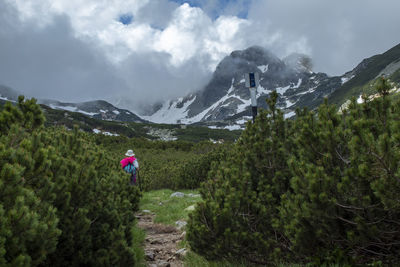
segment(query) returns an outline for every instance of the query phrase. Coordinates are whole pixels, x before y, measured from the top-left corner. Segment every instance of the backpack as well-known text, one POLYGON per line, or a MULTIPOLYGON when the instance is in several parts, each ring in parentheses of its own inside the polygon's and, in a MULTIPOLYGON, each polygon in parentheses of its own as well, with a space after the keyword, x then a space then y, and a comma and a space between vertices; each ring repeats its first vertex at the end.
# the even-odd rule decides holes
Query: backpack
POLYGON ((131 163, 130 163, 123 168, 125 172, 129 173, 130 174, 134 175, 136 174, 136 170, 135 166, 131 163))

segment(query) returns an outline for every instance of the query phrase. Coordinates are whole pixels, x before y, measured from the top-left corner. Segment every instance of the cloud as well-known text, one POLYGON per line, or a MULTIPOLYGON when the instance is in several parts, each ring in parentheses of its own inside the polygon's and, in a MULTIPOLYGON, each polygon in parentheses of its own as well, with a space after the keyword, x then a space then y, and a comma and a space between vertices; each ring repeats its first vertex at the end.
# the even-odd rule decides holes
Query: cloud
MULTIPOLYGON (((45 98, 50 97, 58 97, 62 99, 71 100, 93 99, 97 96, 108 96, 116 88, 125 88, 117 77, 113 67, 102 55, 101 51, 90 48, 85 43, 74 37, 68 18, 64 16, 56 16, 51 25, 38 29, 31 29, 29 21, 21 26, 16 16, 9 16, 7 20, 9 26, 7 31, 3 29, 0 33, 0 82, 20 90, 28 95, 45 98)), ((1 16, 3 20, 8 14, 15 13, 12 9, 2 6, 1 16)))
POLYGON ((247 18, 247 11, 250 4, 252 0, 171 0, 181 5, 182 4, 187 3, 191 6, 196 7, 200 7, 210 18, 214 20, 223 15, 226 16, 235 16, 241 18, 247 18))
MULTIPOLYGON (((285 54, 287 49, 291 46, 304 52, 311 54, 317 70, 333 74, 341 74, 351 69, 363 59, 378 53, 384 52, 400 42, 400 37, 398 33, 398 25, 400 25, 400 17, 397 12, 400 8, 400 1, 394 0, 384 0, 380 1, 368 0, 337 1, 319 0, 304 0, 300 1, 282 0, 278 1, 266 0, 254 0, 250 8, 248 18, 257 25, 264 25, 264 29, 258 27, 254 34, 267 35, 272 32, 279 33, 280 37, 269 45, 280 54, 285 54)), ((263 41, 266 45, 268 40, 263 41)))
POLYGON ((122 80, 131 87, 129 91, 119 91, 114 97, 115 101, 120 105, 133 110, 150 110, 148 103, 153 103, 168 99, 173 99, 179 97, 184 97, 194 91, 199 90, 203 87, 210 76, 210 74, 207 70, 197 67, 203 64, 200 58, 193 58, 187 61, 182 66, 176 67, 169 63, 171 55, 164 52, 152 52, 150 53, 133 53, 119 65, 119 72, 122 80))
POLYGON ((179 5, 160 0, 158 5, 166 9, 157 11, 160 23, 153 27, 155 22, 145 16, 151 6, 140 4, 136 1, 128 1, 133 5, 119 4, 109 10, 104 7, 106 2, 88 1, 82 8, 79 1, 57 1, 53 4, 41 0, 37 6, 33 1, 26 0, 15 4, 3 4, 0 17, 7 22, 0 38, 6 40, 0 44, 0 54, 3 59, 0 63, 0 82, 37 97, 55 98, 66 101, 81 101, 102 98, 116 102, 124 98, 124 106, 134 110, 168 98, 180 97, 200 89, 207 81, 221 58, 235 49, 239 49, 242 43, 234 41, 242 26, 246 24, 245 20, 230 16, 222 16, 213 21, 200 8, 192 7, 187 4, 179 5), (122 14, 132 14, 132 22, 125 25, 119 21, 122 14), (44 12, 44 8, 49 8, 49 12, 44 12), (15 14, 9 16, 10 11, 15 14))
POLYGON ((153 50, 166 52, 172 55, 171 62, 173 65, 177 66, 195 57, 199 57, 209 58, 206 66, 210 71, 214 69, 219 60, 228 53, 235 49, 239 49, 244 44, 235 38, 240 32, 241 28, 246 25, 246 21, 235 17, 220 16, 217 20, 213 21, 199 8, 190 7, 188 4, 184 4, 175 10, 172 20, 166 29, 158 35, 158 39, 154 44, 153 50))
POLYGON ((351 69, 364 58, 383 52, 400 42, 398 33, 400 2, 396 0, 361 0, 343 1, 312 0, 292 1, 252 0, 236 1, 218 0, 192 1, 150 0, 113 0, 111 5, 109 0, 0 0, 0 82, 37 97, 55 98, 66 101, 82 101, 100 98, 120 103, 132 110, 145 109, 153 103, 170 98, 180 97, 199 89, 207 82, 218 63, 233 50, 244 49, 253 45, 261 45, 282 57, 294 52, 312 55, 315 71, 322 71, 332 74, 341 74, 351 69), (128 16, 125 24, 120 22, 123 16, 128 16))

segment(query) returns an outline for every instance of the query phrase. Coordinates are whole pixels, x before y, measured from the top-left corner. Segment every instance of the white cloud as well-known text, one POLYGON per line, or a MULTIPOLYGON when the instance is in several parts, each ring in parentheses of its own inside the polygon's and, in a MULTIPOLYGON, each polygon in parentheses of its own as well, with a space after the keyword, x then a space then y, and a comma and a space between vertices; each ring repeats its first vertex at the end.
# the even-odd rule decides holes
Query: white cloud
MULTIPOLYGON (((209 57, 207 68, 211 71, 222 58, 233 50, 243 48, 243 42, 235 38, 240 31, 242 26, 246 25, 246 21, 233 16, 229 17, 222 16, 213 22, 202 9, 184 4, 180 6, 172 4, 165 0, 152 1, 152 6, 156 2, 167 9, 171 13, 169 23, 164 23, 165 29, 154 27, 149 20, 141 16, 141 10, 150 5, 150 0, 114 0, 110 5, 110 1, 88 0, 17 0, 13 3, 18 9, 23 19, 33 21, 39 26, 48 25, 56 15, 67 15, 70 20, 75 37, 88 41, 93 45, 99 46, 113 62, 119 62, 126 58, 133 52, 165 52, 171 55, 170 63, 175 66, 183 65, 194 57, 209 57), (131 13, 135 19, 131 25, 124 25, 117 21, 120 14, 131 13), (136 16, 140 21, 135 20, 136 16)), ((159 10, 158 14, 163 11, 159 10)))
POLYGON ((174 66, 178 66, 184 63, 191 58, 200 56, 208 58, 209 62, 207 66, 210 70, 214 70, 217 63, 226 55, 236 48, 241 48, 242 42, 236 38, 242 27, 247 24, 245 20, 234 17, 227 17, 223 16, 213 21, 199 8, 190 7, 187 3, 177 9, 174 14, 173 19, 165 30, 159 34, 158 38, 153 47, 155 51, 164 52, 169 53, 172 57, 171 62, 174 66))
POLYGON ((191 8, 188 4, 184 4, 177 9, 174 13, 172 21, 164 31, 160 33, 159 37, 155 43, 153 48, 157 51, 162 52, 167 52, 172 56, 171 63, 176 66, 180 65, 195 55, 199 46, 198 39, 202 37, 204 28, 211 24, 210 19, 202 12, 200 8, 191 8))

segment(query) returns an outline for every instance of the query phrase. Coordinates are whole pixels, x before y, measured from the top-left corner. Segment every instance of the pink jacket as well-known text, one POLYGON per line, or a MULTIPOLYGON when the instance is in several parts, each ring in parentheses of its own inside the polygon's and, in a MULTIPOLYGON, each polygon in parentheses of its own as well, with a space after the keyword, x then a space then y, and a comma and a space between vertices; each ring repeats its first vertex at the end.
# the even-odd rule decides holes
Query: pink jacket
POLYGON ((136 159, 133 155, 132 157, 127 157, 121 160, 120 163, 122 168, 123 168, 129 164, 129 163, 134 164, 134 161, 136 161, 136 159))

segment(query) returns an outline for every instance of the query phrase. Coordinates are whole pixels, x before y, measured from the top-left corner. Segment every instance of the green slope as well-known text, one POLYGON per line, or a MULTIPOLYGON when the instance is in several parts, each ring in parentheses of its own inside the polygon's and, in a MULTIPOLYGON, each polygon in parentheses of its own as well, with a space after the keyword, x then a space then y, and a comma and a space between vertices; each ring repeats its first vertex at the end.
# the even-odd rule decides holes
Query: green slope
MULTIPOLYGON (((367 65, 359 71, 353 78, 341 86, 340 88, 330 95, 329 100, 330 103, 341 104, 353 96, 357 97, 363 92, 368 93, 364 90, 369 87, 368 83, 372 82, 379 74, 383 70, 390 64, 399 60, 400 60, 400 44, 399 44, 382 54, 376 55, 369 58, 362 62, 367 65)), ((394 77, 398 82, 400 79, 400 72, 396 71, 392 76, 396 74, 394 77)))

